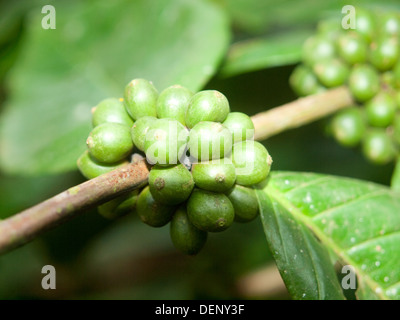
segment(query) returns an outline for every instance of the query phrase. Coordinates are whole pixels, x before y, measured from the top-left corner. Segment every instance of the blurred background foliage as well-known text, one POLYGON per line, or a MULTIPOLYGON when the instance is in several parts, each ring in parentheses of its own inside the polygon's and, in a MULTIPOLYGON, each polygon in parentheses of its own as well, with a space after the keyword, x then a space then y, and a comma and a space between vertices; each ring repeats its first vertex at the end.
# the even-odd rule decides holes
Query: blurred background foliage
MULTIPOLYGON (((159 91, 170 85, 178 83, 195 91, 205 88, 220 90, 228 97, 233 111, 243 111, 250 115, 293 100, 295 96, 288 84, 288 77, 300 58, 302 41, 314 31, 318 20, 328 17, 342 18, 341 7, 350 4, 388 9, 399 8, 398 0, 375 1, 293 0, 186 0, 51 1, 29 0, 0 2, 0 220, 10 216, 84 180, 76 170, 75 160, 85 148, 85 140, 90 130, 90 108, 105 97, 121 97, 125 83, 134 78, 142 77, 153 81, 159 91), (40 24, 44 15, 41 10, 48 3, 56 8, 56 30, 44 30, 40 24)), ((154 229, 142 224, 134 214, 115 221, 107 221, 91 210, 37 239, 30 244, 0 257, 0 299, 72 299, 92 298, 101 299, 223 299, 246 298, 277 299, 289 297, 280 283, 271 290, 245 292, 240 289, 240 279, 273 263, 259 219, 244 225, 237 224, 221 234, 211 234, 204 250, 197 257, 184 257, 174 249, 169 238, 168 227, 154 229), (55 265, 57 272, 57 290, 43 290, 40 285, 42 277, 41 268, 47 264, 55 265)), ((264 142, 274 160, 273 170, 310 171, 352 177, 388 185, 393 168, 391 164, 379 167, 368 164, 357 150, 341 148, 323 132, 326 119, 301 128, 283 133, 264 142)))

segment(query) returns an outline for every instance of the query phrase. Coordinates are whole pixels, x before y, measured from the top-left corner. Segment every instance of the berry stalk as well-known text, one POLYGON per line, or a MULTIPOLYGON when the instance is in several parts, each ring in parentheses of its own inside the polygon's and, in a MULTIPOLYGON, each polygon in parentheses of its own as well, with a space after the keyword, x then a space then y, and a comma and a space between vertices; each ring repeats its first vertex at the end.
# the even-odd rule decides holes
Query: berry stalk
POLYGON ((254 139, 260 141, 268 138, 281 132, 301 126, 322 118, 344 108, 348 107, 353 104, 353 99, 351 94, 347 87, 343 86, 317 94, 298 99, 294 101, 278 107, 257 114, 251 117, 256 129, 254 139))
MULTIPOLYGON (((51 198, 0 222, 0 254, 10 251, 29 242, 46 231, 74 217, 88 209, 98 206, 127 192, 147 185, 149 171, 145 160, 140 160, 130 164, 124 165, 112 171, 73 187, 51 198)), ((324 117, 352 104, 353 100, 349 90, 343 86, 315 95, 309 96, 255 115, 251 118, 255 127, 255 140, 264 140, 283 131, 301 126, 324 117)))

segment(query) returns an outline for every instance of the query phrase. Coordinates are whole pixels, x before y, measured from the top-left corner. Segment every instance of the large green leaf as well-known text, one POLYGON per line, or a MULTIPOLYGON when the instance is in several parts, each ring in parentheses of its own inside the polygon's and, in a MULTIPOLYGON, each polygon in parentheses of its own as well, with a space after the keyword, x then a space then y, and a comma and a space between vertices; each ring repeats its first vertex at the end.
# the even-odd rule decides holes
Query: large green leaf
POLYGON ((315 290, 321 291, 321 288, 329 286, 330 276, 327 281, 322 281, 322 275, 314 270, 328 269, 334 266, 321 265, 327 263, 326 252, 319 253, 321 245, 336 256, 343 264, 352 266, 358 275, 358 287, 357 294, 360 299, 400 299, 400 195, 384 186, 352 179, 317 174, 285 172, 278 172, 273 174, 266 188, 258 191, 265 231, 271 247, 279 255, 285 254, 285 250, 290 254, 302 258, 302 262, 293 262, 294 257, 278 260, 282 275, 289 287, 296 287, 291 291, 300 292, 305 290, 306 281, 296 281, 285 276, 284 269, 291 267, 290 263, 297 263, 299 276, 315 277, 313 281, 319 286, 315 290), (305 250, 304 243, 308 244, 307 250, 313 254, 302 254, 301 250, 305 250), (315 265, 313 270, 305 270, 300 266, 315 265), (310 240, 310 231, 314 234, 318 242, 310 240), (280 237, 281 241, 272 241, 274 237, 280 237))
POLYGON ((282 34, 277 36, 240 41, 232 45, 230 49, 226 60, 221 70, 221 75, 226 76, 232 76, 243 73, 259 70, 265 68, 273 67, 297 63, 300 61, 303 42, 312 34, 312 30, 301 30, 282 34))
POLYGON ((221 75, 230 76, 262 69, 296 63, 300 61, 302 46, 307 37, 314 33, 316 24, 322 19, 328 18, 335 19, 339 24, 344 15, 341 8, 345 5, 360 5, 379 10, 388 10, 399 9, 398 0, 390 0, 383 2, 378 2, 374 0, 349 1, 327 0, 323 1, 317 0, 305 0, 301 1, 293 0, 268 0, 264 1, 254 0, 227 0, 227 10, 232 17, 234 25, 250 34, 250 39, 240 40, 232 45, 227 58, 221 70, 221 75))
POLYGON ((301 1, 295 0, 213 0, 219 2, 223 2, 232 18, 234 24, 237 28, 250 34, 264 34, 272 29, 295 30, 307 26, 315 25, 321 19, 329 15, 333 15, 341 17, 344 16, 341 11, 342 7, 346 5, 361 6, 369 8, 383 10, 388 10, 399 9, 400 5, 398 0, 387 0, 383 1, 373 0, 303 0, 301 1))
POLYGON ((42 29, 41 21, 44 16, 41 12, 41 6, 37 6, 31 11, 19 58, 8 79, 10 97, 0 123, 0 164, 5 171, 29 174, 60 172, 73 169, 77 158, 85 148, 85 140, 90 130, 90 108, 104 98, 122 96, 124 86, 132 79, 140 77, 152 80, 159 90, 178 82, 194 91, 199 90, 214 73, 227 47, 229 39, 229 27, 226 17, 220 9, 206 1, 165 0, 107 1, 94 1, 52 1, 56 11, 56 29, 42 29))

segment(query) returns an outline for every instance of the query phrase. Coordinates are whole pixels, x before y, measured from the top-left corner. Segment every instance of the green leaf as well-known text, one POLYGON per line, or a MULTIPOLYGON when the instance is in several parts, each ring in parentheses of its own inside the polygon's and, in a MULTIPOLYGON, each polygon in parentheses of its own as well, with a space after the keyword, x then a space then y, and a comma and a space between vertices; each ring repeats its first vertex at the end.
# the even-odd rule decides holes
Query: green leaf
POLYGON ((302 30, 300 31, 290 32, 276 36, 265 38, 260 38, 238 42, 232 45, 228 53, 227 59, 222 67, 221 74, 223 76, 232 76, 265 68, 287 65, 296 63, 300 61, 303 42, 313 33, 309 30, 302 30))
MULTIPOLYGON (((361 299, 400 299, 400 275, 398 271, 400 266, 400 252, 398 248, 400 239, 400 198, 399 194, 384 186, 358 180, 317 174, 284 172, 275 172, 264 190, 258 192, 262 209, 262 217, 269 244, 273 249, 275 245, 269 232, 275 233, 275 237, 280 236, 282 245, 272 250, 280 250, 282 246, 286 249, 292 245, 298 249, 291 249, 291 254, 300 255, 304 242, 310 243, 308 249, 315 254, 305 258, 308 264, 312 263, 319 266, 326 263, 326 253, 322 252, 316 259, 319 248, 308 238, 311 231, 319 243, 327 250, 333 253, 343 264, 352 266, 358 275, 358 285, 357 296, 361 299), (267 224, 274 219, 280 228, 275 230, 267 224), (305 234, 300 239, 294 238, 301 233, 305 234), (296 232, 295 224, 299 228, 296 232), (308 227, 308 233, 304 227, 308 227)), ((282 274, 289 287, 293 286, 292 292, 299 292, 305 289, 306 282, 296 281, 286 277, 282 274)), ((298 268, 299 276, 305 273, 311 277, 313 272, 298 268)), ((286 259, 278 267, 282 270, 290 260, 286 259)), ((314 282, 321 284, 318 280, 323 276, 315 274, 314 282)), ((277 254, 286 254, 283 250, 277 254)), ((328 286, 328 282, 324 282, 324 286, 328 286)))
POLYGON ((106 97, 122 97, 124 87, 131 79, 141 77, 151 80, 160 91, 166 87, 178 83, 194 91, 199 90, 215 72, 216 68, 226 51, 229 39, 229 27, 226 17, 219 8, 206 1, 164 0, 148 1, 144 0, 130 1, 124 0, 112 1, 52 1, 56 11, 56 29, 42 29, 41 21, 44 16, 39 5, 32 10, 29 16, 20 55, 15 66, 9 73, 8 86, 10 94, 6 109, 0 122, 0 165, 8 172, 24 174, 53 173, 75 169, 77 157, 85 150, 85 141, 90 130, 90 108, 106 97))
POLYGON ((329 254, 326 249, 322 246, 307 227, 301 222, 293 219, 289 210, 274 199, 262 191, 258 190, 258 194, 260 205, 263 224, 267 239, 282 277, 292 298, 298 300, 340 300, 344 299, 341 289, 337 280, 336 274, 331 264, 329 254))
MULTIPOLYGON (((328 16, 334 16, 341 19, 344 15, 341 11, 343 6, 348 5, 360 6, 368 8, 372 8, 372 10, 394 10, 400 8, 398 0, 387 0, 383 1, 371 0, 323 0, 304 0, 300 1, 296 0, 262 0, 223 0, 223 3, 231 17, 236 28, 250 34, 263 34, 272 29, 294 30, 314 25, 320 20, 328 16)), ((216 0, 214 1, 221 2, 222 0, 216 0)))

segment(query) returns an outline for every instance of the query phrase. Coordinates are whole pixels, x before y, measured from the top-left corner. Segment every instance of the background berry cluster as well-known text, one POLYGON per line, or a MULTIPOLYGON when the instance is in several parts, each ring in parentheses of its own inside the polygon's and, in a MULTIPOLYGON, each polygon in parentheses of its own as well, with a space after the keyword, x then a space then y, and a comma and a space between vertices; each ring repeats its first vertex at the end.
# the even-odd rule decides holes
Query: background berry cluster
POLYGON ((372 162, 378 164, 385 164, 393 160, 399 152, 400 140, 400 18, 397 13, 377 13, 356 7, 355 18, 355 29, 342 29, 340 21, 326 20, 319 24, 317 33, 306 41, 303 48, 302 64, 296 67, 290 78, 291 86, 300 97, 321 92, 327 89, 343 85, 347 85, 355 101, 354 105, 342 111, 335 115, 329 127, 329 131, 340 144, 347 147, 355 147, 361 145, 362 151, 365 157, 372 162))
POLYGON ((256 218, 259 213, 258 202, 253 187, 264 183, 269 175, 272 159, 263 145, 253 140, 254 128, 252 121, 246 114, 238 112, 230 112, 229 102, 223 94, 215 90, 206 90, 195 93, 180 85, 169 86, 159 94, 153 84, 145 79, 134 79, 125 87, 124 98, 112 98, 101 101, 92 111, 92 120, 93 128, 87 140, 87 151, 82 154, 77 163, 81 172, 86 178, 91 179, 129 163, 133 154, 141 153, 150 165, 149 184, 141 190, 135 190, 99 206, 99 213, 108 218, 114 218, 135 211, 143 222, 153 227, 162 227, 170 222, 170 233, 173 244, 182 252, 188 254, 197 254, 205 244, 208 232, 219 232, 228 228, 234 221, 247 222, 256 218))

